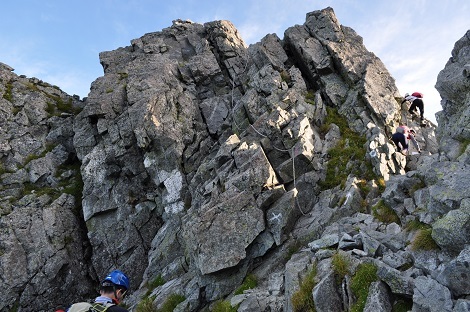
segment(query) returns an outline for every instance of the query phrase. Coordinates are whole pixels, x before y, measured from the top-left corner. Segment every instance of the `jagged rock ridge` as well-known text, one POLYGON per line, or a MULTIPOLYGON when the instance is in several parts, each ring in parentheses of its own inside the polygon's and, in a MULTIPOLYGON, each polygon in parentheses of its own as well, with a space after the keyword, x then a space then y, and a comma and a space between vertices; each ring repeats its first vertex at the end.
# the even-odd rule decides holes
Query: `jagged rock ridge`
MULTIPOLYGON (((20 279, 1 273, 8 290, 0 305, 2 311, 16 306, 21 310, 45 311, 60 303, 65 305, 95 293, 92 283, 117 266, 131 275, 133 294, 128 303, 135 307, 149 289, 157 307, 171 294, 182 294, 186 299, 178 307, 178 311, 200 311, 221 299, 230 300, 241 311, 293 311, 292 297, 306 273, 315 265, 318 282, 312 294, 318 312, 333 306, 339 311, 349 309, 357 299, 349 290, 350 280, 362 263, 375 263, 379 283, 372 283, 366 309, 374 309, 378 305, 391 306, 403 300, 416 310, 465 309, 469 285, 461 276, 469 271, 463 265, 468 257, 468 200, 465 196, 468 173, 468 151, 459 151, 468 138, 468 131, 458 132, 439 154, 432 124, 418 131, 420 144, 427 155, 402 156, 387 139, 399 122, 417 127, 408 119, 395 83, 380 60, 363 46, 361 38, 351 29, 339 24, 331 8, 307 14, 305 24, 287 29, 282 40, 271 34, 247 48, 232 24, 224 20, 200 25, 187 21, 175 21, 173 26, 131 41, 131 46, 99 54, 105 74, 92 84, 89 96, 83 103, 50 86, 38 88, 41 83, 14 75, 9 68, 2 68, 2 136, 2 195, 2 230, 2 272, 6 272, 18 254, 22 260, 20 279), (440 249, 428 252, 414 251, 408 245, 417 231, 405 232, 405 226, 417 221, 430 228, 440 249), (344 154, 355 148, 361 151, 360 157, 347 154, 338 185, 324 184, 337 160, 331 151, 342 145, 344 154), (79 214, 74 209, 77 202, 64 185, 74 184, 77 173, 70 169, 64 174, 59 166, 81 163, 82 197, 79 214), (330 260, 335 253, 351 260, 351 269, 338 289, 330 260), (257 288, 236 297, 232 294, 250 272, 259 279, 257 288), (393 209, 397 219, 390 223, 378 220, 372 210, 382 204, 393 209), (23 194, 29 182, 36 190, 60 187, 58 194, 23 194), (82 110, 74 117, 74 110, 51 117, 66 101, 82 110), (345 128, 353 129, 365 143, 357 148, 345 128), (63 294, 62 284, 74 289, 79 280, 81 292, 63 294), (24 146, 15 140, 20 129, 29 140, 24 146), (148 289, 157 276, 167 282, 162 286, 148 289), (387 181, 385 190, 380 187, 381 178, 387 181), (51 151, 46 147, 46 142, 55 145, 51 151), (24 225, 19 220, 32 220, 24 225)), ((445 129, 468 124, 454 113, 468 110, 468 79, 458 75, 458 64, 467 64, 468 35, 456 44, 452 61, 443 72, 456 71, 452 82, 440 80, 446 92, 444 111, 449 121, 445 129), (462 86, 458 98, 451 91, 454 85, 462 86)))

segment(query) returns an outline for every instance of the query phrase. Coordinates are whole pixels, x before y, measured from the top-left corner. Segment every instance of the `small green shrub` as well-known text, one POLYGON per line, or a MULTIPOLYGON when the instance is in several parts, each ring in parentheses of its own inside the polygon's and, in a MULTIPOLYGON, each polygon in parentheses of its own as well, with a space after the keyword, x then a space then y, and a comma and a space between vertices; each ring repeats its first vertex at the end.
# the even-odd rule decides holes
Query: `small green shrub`
POLYGON ((400 220, 398 216, 394 210, 386 205, 384 201, 381 199, 376 205, 372 206, 372 214, 375 218, 384 223, 389 224, 394 222, 398 224, 400 224, 400 220))
POLYGON ((435 250, 439 249, 439 247, 432 237, 432 228, 428 228, 426 229, 422 229, 418 231, 411 244, 411 249, 416 251, 423 250, 423 251, 430 250, 435 250))
POLYGON ((236 290, 234 294, 236 295, 243 294, 244 291, 246 290, 255 288, 257 285, 257 280, 256 276, 252 274, 248 274, 245 279, 242 285, 236 290))
POLYGON ((335 274, 339 277, 339 281, 340 281, 349 273, 350 261, 348 257, 343 254, 339 253, 337 253, 333 255, 332 260, 332 267, 335 274))
POLYGON ((294 312, 315 312, 315 308, 312 293, 312 291, 315 286, 315 277, 317 273, 317 268, 315 264, 307 275, 302 279, 299 290, 292 295, 291 300, 294 312))
POLYGON ((369 289, 371 283, 377 280, 377 268, 374 264, 370 263, 364 263, 359 265, 353 277, 352 277, 350 286, 352 291, 357 299, 356 303, 351 307, 351 312, 359 312, 363 311, 365 306, 368 295, 369 289))
POLYGON ((161 308, 156 311, 157 312, 171 312, 175 309, 177 305, 184 301, 186 299, 183 295, 177 294, 171 294, 166 300, 163 304, 161 308))
POLYGON ((235 312, 237 311, 237 307, 232 307, 229 301, 224 300, 220 300, 213 304, 212 312, 235 312))
POLYGON ((113 89, 108 89, 107 88, 106 93, 112 93, 113 91, 113 89))

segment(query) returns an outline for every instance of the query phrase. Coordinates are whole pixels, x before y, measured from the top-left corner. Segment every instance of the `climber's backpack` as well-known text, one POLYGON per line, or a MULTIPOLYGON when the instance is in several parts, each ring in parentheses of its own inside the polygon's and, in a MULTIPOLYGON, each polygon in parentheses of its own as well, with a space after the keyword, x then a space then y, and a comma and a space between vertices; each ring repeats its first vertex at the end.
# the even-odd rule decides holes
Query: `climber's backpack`
POLYGON ((96 303, 80 302, 72 305, 67 311, 70 312, 104 312, 110 307, 114 305, 115 304, 108 303, 104 304, 96 303))

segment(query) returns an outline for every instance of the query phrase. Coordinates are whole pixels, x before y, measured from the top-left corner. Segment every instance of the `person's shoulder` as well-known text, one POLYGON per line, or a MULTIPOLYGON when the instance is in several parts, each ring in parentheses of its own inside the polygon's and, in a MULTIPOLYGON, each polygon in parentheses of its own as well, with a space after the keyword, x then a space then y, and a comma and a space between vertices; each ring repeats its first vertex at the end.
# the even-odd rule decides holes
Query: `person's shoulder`
POLYGON ((128 310, 122 307, 115 305, 112 306, 107 309, 107 311, 112 312, 129 312, 128 310))

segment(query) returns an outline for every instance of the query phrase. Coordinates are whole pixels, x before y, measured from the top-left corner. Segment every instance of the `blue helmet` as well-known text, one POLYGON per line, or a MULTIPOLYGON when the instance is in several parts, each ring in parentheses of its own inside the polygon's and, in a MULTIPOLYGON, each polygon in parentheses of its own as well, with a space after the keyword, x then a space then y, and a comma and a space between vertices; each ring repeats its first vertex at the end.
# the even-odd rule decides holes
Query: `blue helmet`
POLYGON ((127 290, 130 286, 129 278, 122 271, 118 270, 114 270, 107 275, 102 282, 102 286, 108 286, 105 284, 111 283, 117 286, 119 286, 123 287, 127 290))

